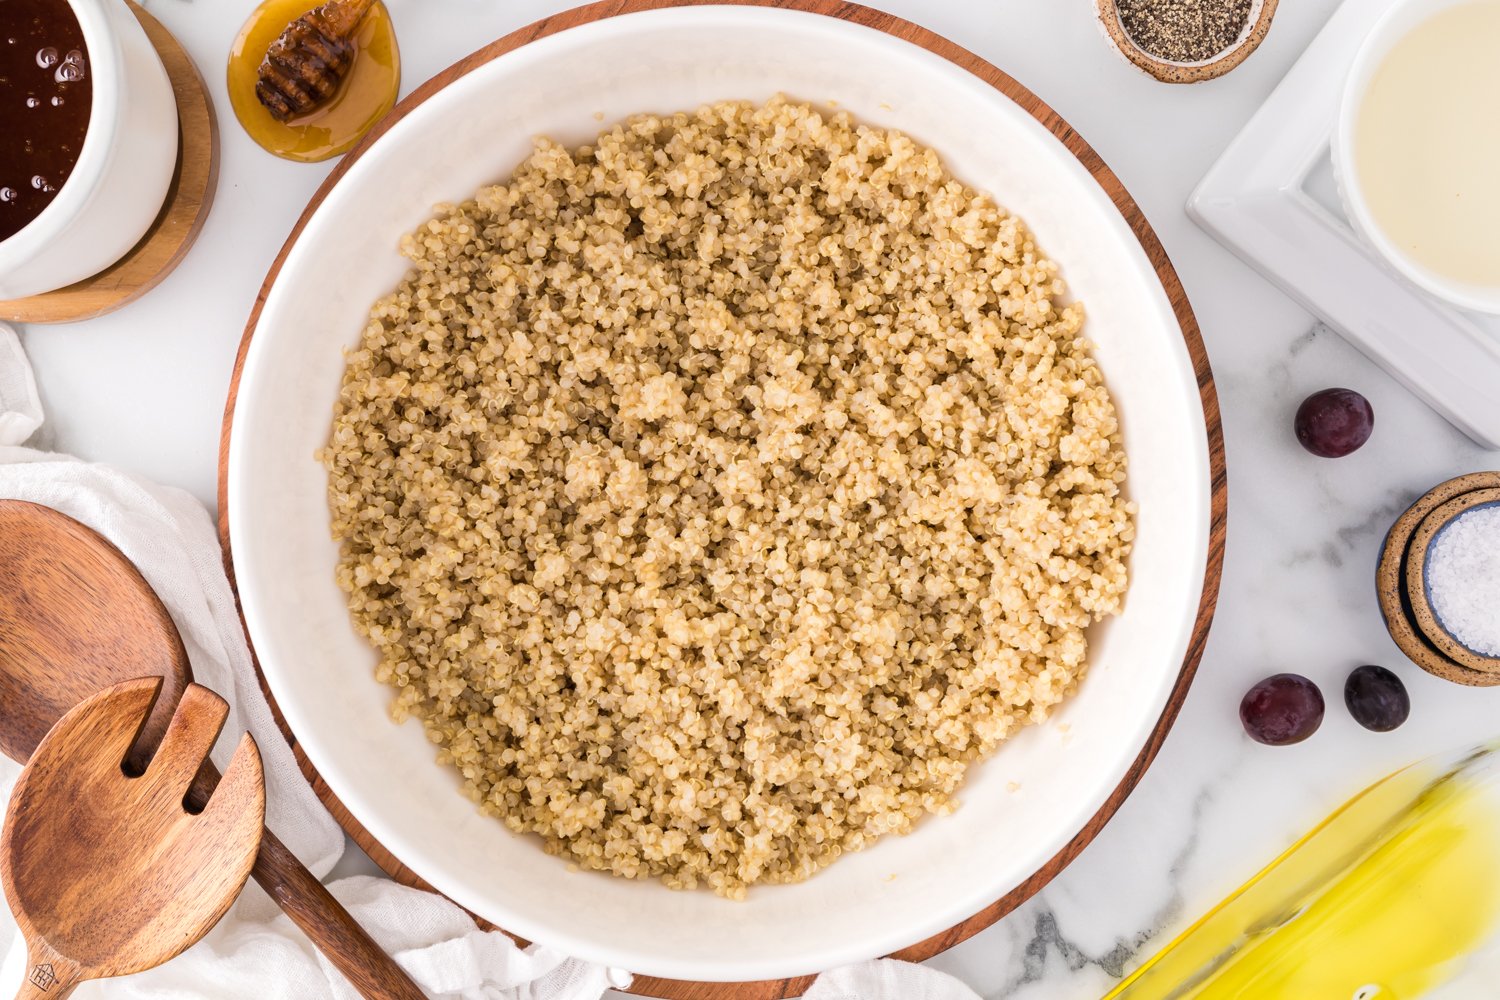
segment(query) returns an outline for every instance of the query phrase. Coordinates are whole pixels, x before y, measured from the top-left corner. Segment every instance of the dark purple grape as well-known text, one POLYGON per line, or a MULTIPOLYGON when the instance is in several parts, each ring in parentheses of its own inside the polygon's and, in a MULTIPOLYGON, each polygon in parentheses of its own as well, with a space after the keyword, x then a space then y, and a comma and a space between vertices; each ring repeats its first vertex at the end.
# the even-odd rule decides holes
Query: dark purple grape
POLYGON ((1304 741, 1318 729, 1324 717, 1325 703, 1319 688, 1310 680, 1297 674, 1283 673, 1266 678, 1252 687, 1241 702, 1240 717, 1246 731, 1257 742, 1274 746, 1286 746, 1304 741))
POLYGON ((1344 693, 1346 706, 1355 720, 1364 728, 1377 732, 1386 732, 1396 729, 1407 720, 1410 710, 1410 697, 1401 679, 1391 671, 1378 665, 1363 665, 1352 671, 1346 682, 1344 693))
POLYGON ((1370 438, 1374 424, 1373 409, 1364 396, 1350 389, 1332 388, 1313 393, 1300 405, 1295 418, 1295 433, 1300 443, 1313 454, 1329 458, 1343 457, 1359 449, 1370 438))

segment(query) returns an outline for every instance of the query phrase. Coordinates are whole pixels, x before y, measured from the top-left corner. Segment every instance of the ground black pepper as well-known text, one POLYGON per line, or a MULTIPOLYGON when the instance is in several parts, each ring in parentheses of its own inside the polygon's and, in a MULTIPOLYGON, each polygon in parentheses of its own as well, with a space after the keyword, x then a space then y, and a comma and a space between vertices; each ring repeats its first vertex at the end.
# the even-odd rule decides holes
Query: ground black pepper
POLYGON ((1188 63, 1206 60, 1226 50, 1238 40, 1250 16, 1254 0, 1117 0, 1120 22, 1127 35, 1144 51, 1163 60, 1188 63))

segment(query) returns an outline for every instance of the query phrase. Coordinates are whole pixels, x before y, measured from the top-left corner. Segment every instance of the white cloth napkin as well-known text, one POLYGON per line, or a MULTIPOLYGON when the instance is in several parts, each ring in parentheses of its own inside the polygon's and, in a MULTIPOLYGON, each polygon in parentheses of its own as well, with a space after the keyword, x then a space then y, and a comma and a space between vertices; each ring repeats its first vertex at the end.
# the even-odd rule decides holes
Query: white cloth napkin
MULTIPOLYGON (((58 510, 102 533, 134 563, 164 602, 183 636, 196 680, 227 698, 232 707, 214 760, 224 768, 241 732, 247 729, 258 741, 268 785, 268 825, 321 878, 331 870, 345 849, 344 837, 301 775, 260 694, 209 514, 188 493, 151 484, 118 470, 22 446, 44 421, 32 371, 14 331, 0 323, 0 497, 33 501, 58 510)), ((331 884, 331 891, 433 998, 470 1000, 597 1000, 608 988, 629 986, 629 973, 593 965, 535 946, 522 951, 504 934, 480 931, 462 910, 437 895, 409 889, 385 879, 353 876, 331 884)), ((84 985, 74 995, 81 1000, 357 1000, 357 994, 253 882, 228 915, 204 940, 173 962, 140 975, 84 985)), ((951 977, 907 963, 880 961, 827 974, 807 994, 808 1000, 978 1000, 977 995, 951 977)), ((0 996, 25 975, 24 945, 7 908, 0 908, 0 996)), ((20 767, 0 756, 0 801, 7 799, 20 767)))
POLYGON ((891 960, 878 960, 828 972, 819 977, 803 1000, 981 1000, 978 994, 954 977, 919 965, 891 960))

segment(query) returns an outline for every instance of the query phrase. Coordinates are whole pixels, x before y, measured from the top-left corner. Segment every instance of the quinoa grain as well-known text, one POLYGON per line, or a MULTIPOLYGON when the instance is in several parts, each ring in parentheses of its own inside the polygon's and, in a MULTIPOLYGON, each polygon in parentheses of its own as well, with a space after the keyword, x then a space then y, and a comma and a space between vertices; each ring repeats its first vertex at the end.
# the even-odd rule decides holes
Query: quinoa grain
POLYGON ((948 812, 967 766, 1064 699, 1086 669, 1086 626, 1120 607, 1133 528, 1115 412, 1057 273, 1022 223, 947 175, 935 154, 906 137, 782 99, 631 119, 574 152, 543 139, 509 181, 441 212, 402 243, 413 268, 398 290, 374 306, 359 349, 351 352, 325 460, 342 585, 356 623, 380 653, 379 679, 395 688, 394 717, 418 716, 479 807, 582 867, 740 896, 751 883, 793 881, 930 813, 948 812))

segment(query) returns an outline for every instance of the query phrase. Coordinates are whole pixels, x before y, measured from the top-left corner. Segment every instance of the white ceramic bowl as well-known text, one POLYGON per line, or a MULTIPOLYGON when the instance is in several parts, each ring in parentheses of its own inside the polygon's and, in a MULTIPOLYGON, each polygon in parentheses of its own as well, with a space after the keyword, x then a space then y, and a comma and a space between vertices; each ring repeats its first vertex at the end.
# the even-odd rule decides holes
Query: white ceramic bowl
POLYGON ((1332 143, 1332 156, 1342 203, 1355 229, 1395 272, 1425 291, 1462 308, 1500 315, 1500 287, 1477 285, 1458 281, 1423 265, 1404 251, 1387 235, 1375 219, 1363 191, 1354 154, 1357 119, 1376 72, 1397 43, 1437 13, 1473 0, 1399 0, 1376 22, 1353 61, 1344 88, 1332 143))
POLYGON ((55 198, 31 223, 0 244, 0 300, 20 298, 61 288, 100 272, 121 258, 142 238, 160 211, 173 175, 178 151, 178 116, 169 77, 144 30, 123 0, 69 0, 83 33, 92 81, 92 111, 79 159, 55 198))
POLYGON ((1121 781, 1157 723, 1182 668, 1204 584, 1210 515, 1210 468, 1200 393, 1182 331, 1143 247, 1098 182, 1050 132, 1005 95, 945 59, 883 33, 818 15, 765 8, 710 6, 629 14, 556 33, 481 65, 414 109, 361 155, 310 218, 269 292, 245 360, 228 448, 224 501, 244 615, 269 686, 308 757, 355 818, 402 862, 463 906, 514 932, 573 954, 654 975, 699 980, 750 980, 808 973, 900 949, 972 915, 1027 879, 1084 828, 1121 781), (569 869, 529 839, 477 814, 414 721, 398 727, 387 720, 389 692, 371 678, 376 657, 353 630, 333 577, 337 550, 329 538, 325 475, 312 455, 325 441, 347 349, 358 342, 370 303, 396 285, 406 270, 397 238, 429 218, 434 202, 460 200, 510 173, 540 133, 577 145, 631 112, 685 110, 716 99, 766 99, 778 92, 846 107, 867 122, 900 128, 942 152, 950 168, 1024 217, 1089 309, 1089 330, 1123 422, 1140 530, 1126 611, 1093 633, 1092 668, 1079 693, 1045 725, 1028 729, 970 774, 958 812, 844 858, 802 885, 756 887, 744 902, 569 869))

